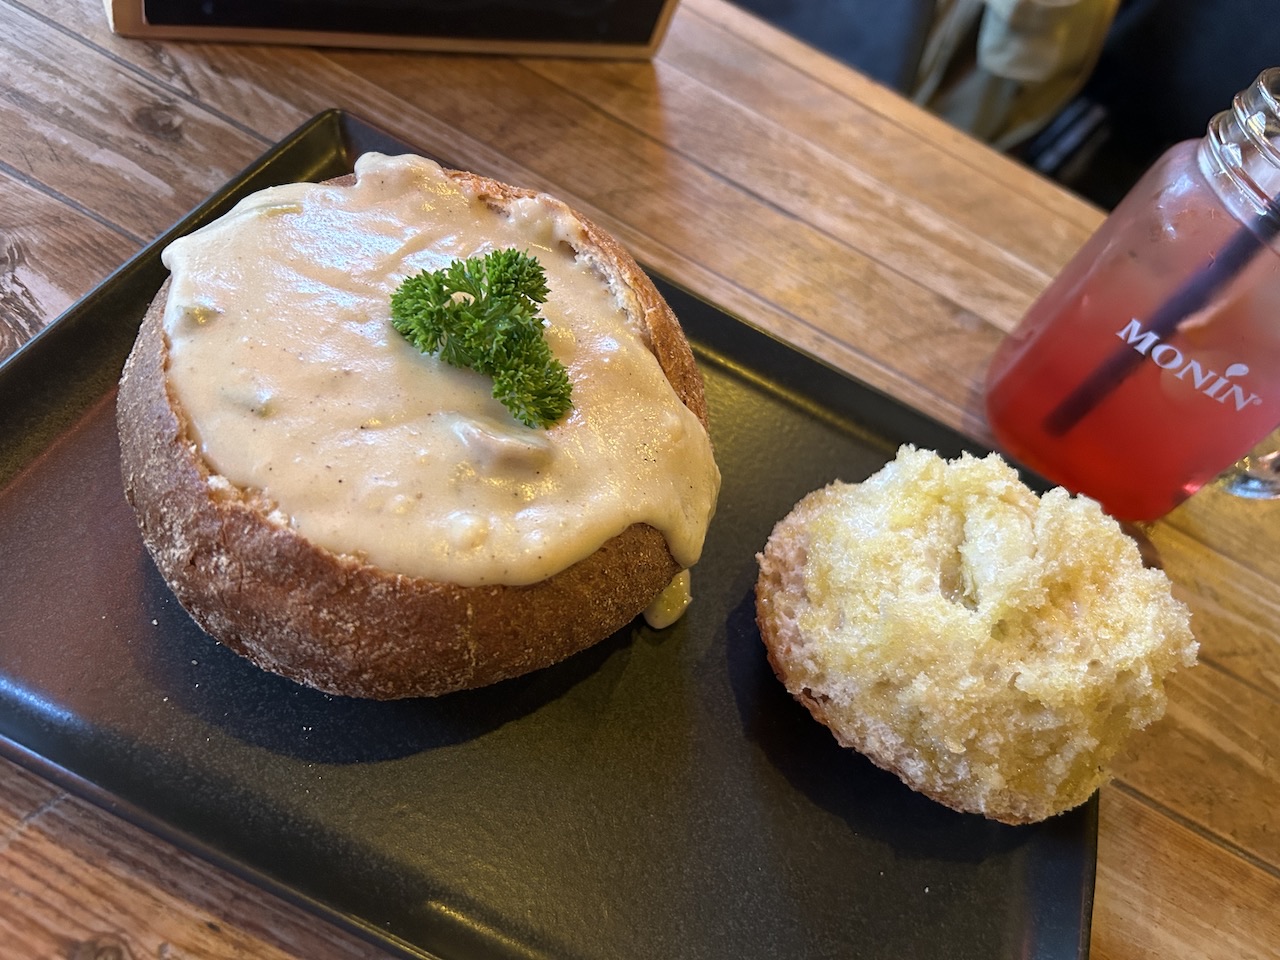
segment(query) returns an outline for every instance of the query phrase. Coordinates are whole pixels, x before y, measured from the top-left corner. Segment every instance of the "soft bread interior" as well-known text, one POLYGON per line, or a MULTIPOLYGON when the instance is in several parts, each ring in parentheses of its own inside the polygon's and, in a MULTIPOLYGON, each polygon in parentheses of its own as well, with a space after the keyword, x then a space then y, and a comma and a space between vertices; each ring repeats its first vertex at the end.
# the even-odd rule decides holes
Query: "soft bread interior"
POLYGON ((905 447, 883 471, 861 484, 833 484, 808 496, 776 527, 759 559, 758 620, 771 663, 786 687, 841 741, 901 777, 908 785, 950 806, 1014 824, 1040 820, 1084 802, 1107 777, 1107 764, 1129 736, 1164 714, 1164 676, 1196 659, 1188 612, 1173 596, 1165 574, 1144 567, 1137 547, 1095 503, 1058 489, 1038 498, 996 455, 946 462, 932 453, 905 447))

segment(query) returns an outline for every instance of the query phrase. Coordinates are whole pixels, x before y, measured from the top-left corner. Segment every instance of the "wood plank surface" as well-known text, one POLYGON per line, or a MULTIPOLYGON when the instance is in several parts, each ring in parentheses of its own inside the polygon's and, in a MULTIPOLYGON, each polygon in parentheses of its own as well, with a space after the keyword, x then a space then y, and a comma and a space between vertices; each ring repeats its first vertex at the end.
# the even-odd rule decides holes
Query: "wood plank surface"
POLYGON ((1100 818, 1098 871, 1091 952, 1092 960, 1134 960, 1146 958, 1273 960, 1280 937, 1280 913, 1274 908, 1280 897, 1280 879, 1275 872, 1226 851, 1219 843, 1168 817, 1144 799, 1120 788, 1103 789, 1100 818), (1187 896, 1188 888, 1195 890, 1194 899, 1187 896))
MULTIPOLYGON (((1098 209, 1061 189, 1047 189, 1042 177, 1020 165, 993 161, 992 151, 971 137, 922 110, 905 110, 900 96, 874 81, 815 51, 796 39, 769 26, 751 14, 719 0, 685 0, 680 10, 681 26, 703 54, 711 51, 728 75, 716 85, 730 89, 746 75, 758 78, 743 95, 752 105, 765 101, 778 89, 777 78, 790 74, 802 74, 834 91, 855 106, 823 103, 818 111, 810 111, 807 99, 791 99, 790 108, 815 115, 812 137, 821 142, 831 135, 830 126, 840 126, 846 110, 865 110, 880 115, 892 125, 914 134, 925 157, 933 158, 935 150, 959 160, 967 170, 953 167, 955 179, 942 178, 944 204, 965 206, 974 176, 1004 184, 1005 190, 995 195, 1001 208, 1019 198, 1029 198, 1048 215, 1041 218, 1042 238, 1028 236, 1022 247, 1038 247, 1047 238, 1051 248, 1079 228, 1090 231, 1103 219, 1098 209), (722 46, 732 50, 727 64, 718 51, 722 46), (751 58, 744 55, 749 48, 756 48, 762 56, 751 58)), ((917 192, 924 194, 938 186, 927 183, 936 170, 926 162, 916 169, 917 192)), ((668 60, 672 48, 679 50, 682 36, 673 32, 659 59, 668 60)), ((900 163, 913 162, 895 148, 889 154, 900 163)), ((859 154, 869 149, 860 143, 850 145, 859 154)), ((979 199, 979 212, 991 212, 979 199)))
POLYGON ((110 225, 71 211, 63 200, 16 177, 13 172, 0 167, 0 360, 9 355, 88 291, 138 248, 138 240, 110 225))
MULTIPOLYGON (((1039 291, 1101 220, 1103 214, 877 85, 721 0, 683 0, 661 51, 651 63, 491 57, 127 40, 111 35, 98 4, 81 0, 0 0, 0 361, 277 139, 322 109, 343 107, 458 165, 559 194, 616 234, 648 265, 743 318, 982 441, 981 378, 990 353, 1039 291)), ((1167 717, 1135 739, 1115 765, 1115 783, 1103 789, 1092 956, 1108 960, 1160 957, 1263 958, 1280 956, 1280 553, 1280 504, 1245 503, 1209 489, 1146 531, 1194 618, 1202 664, 1171 679, 1167 717)), ((385 953, 67 793, 7 761, 0 761, 0 957, 374 957, 385 953)))
POLYGON ((262 893, 259 888, 214 867, 81 800, 73 798, 8 761, 0 759, 0 956, 84 960, 198 957, 204 960, 347 958, 383 957, 386 951, 327 924, 317 923, 313 915, 262 893))
POLYGON ((140 241, 155 236, 204 198, 213 186, 230 178, 263 151, 269 140, 254 136, 105 56, 96 55, 79 38, 43 27, 40 17, 4 3, 0 7, 0 57, 11 80, 10 96, 0 100, 0 127, 23 135, 0 138, 0 163, 140 241))

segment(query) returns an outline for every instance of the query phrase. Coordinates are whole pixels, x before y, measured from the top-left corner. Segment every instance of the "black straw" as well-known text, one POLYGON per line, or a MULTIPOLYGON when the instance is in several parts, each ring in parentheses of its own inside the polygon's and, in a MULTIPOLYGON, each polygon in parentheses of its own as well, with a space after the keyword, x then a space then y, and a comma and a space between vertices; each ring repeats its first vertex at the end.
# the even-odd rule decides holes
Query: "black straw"
MULTIPOLYGON (((1263 214, 1236 232, 1211 261, 1188 279, 1149 318, 1145 331, 1163 340, 1174 332, 1183 320, 1201 310, 1245 268, 1280 232, 1280 203, 1271 197, 1263 214)), ((1143 359, 1143 354, 1131 349, 1120 349, 1098 368, 1055 407, 1046 418, 1045 427, 1050 435, 1061 436, 1071 429, 1126 379, 1143 359)))

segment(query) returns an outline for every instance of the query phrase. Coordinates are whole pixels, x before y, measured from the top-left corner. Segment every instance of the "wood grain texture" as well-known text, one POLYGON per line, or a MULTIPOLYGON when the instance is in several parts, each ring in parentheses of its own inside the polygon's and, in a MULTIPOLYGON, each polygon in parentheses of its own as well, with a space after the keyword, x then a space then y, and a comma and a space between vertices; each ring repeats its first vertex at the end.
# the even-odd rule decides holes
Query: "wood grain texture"
POLYGON ((77 798, 71 797, 8 761, 0 760, 0 953, 3 957, 132 960, 191 957, 207 960, 307 960, 320 957, 348 960, 386 956, 383 950, 327 924, 318 924, 312 915, 264 894, 259 888, 211 866, 77 798))
MULTIPOLYGON (((527 61, 529 68, 653 140, 666 144, 726 181, 742 187, 890 269, 907 274, 969 311, 1015 322, 1054 270, 1057 261, 1041 267, 1026 261, 1009 240, 1043 220, 1044 209, 1030 202, 1000 214, 1014 235, 997 244, 987 236, 1000 185, 994 180, 985 183, 946 153, 915 149, 918 139, 874 112, 848 110, 822 141, 813 141, 807 128, 830 121, 843 101, 822 85, 794 75, 775 78, 767 68, 777 62, 726 42, 708 44, 704 38, 683 56, 648 65, 614 64, 590 72, 578 61, 527 61), (757 68, 742 79, 743 90, 710 87, 721 62, 757 68), (761 110, 756 93, 786 91, 790 80, 790 97, 761 110), (725 57, 708 67, 691 54, 713 50, 725 57), (945 188, 950 180, 967 183, 961 197, 952 197, 945 188), (922 180, 934 187, 926 193, 914 188, 922 180), (876 152, 858 150, 860 144, 876 144, 876 152), (754 109, 745 109, 739 98, 747 99, 754 109)), ((1024 247, 1033 255, 1044 255, 1044 244, 1024 247)))
MULTIPOLYGON (((1205 563, 1205 545, 1172 523, 1163 523, 1152 529, 1153 539, 1179 595, 1192 605, 1195 633, 1201 645, 1200 660, 1273 701, 1280 698, 1280 644, 1276 643, 1275 624, 1280 622, 1280 599, 1275 590, 1276 579, 1265 569, 1221 555, 1212 563, 1205 563)), ((1253 516, 1254 532, 1275 529, 1274 523, 1280 523, 1280 504, 1243 503, 1211 490, 1197 495, 1198 505, 1220 501, 1223 507, 1248 509, 1253 516)))
POLYGON ((0 4, 0 62, 4 62, 8 96, 0 99, 0 127, 10 134, 0 139, 0 163, 135 238, 149 239, 177 220, 217 185, 235 174, 263 151, 269 140, 249 134, 96 51, 79 39, 49 28, 40 17, 8 4, 0 4))
POLYGON ((1098 869, 1091 960, 1147 960, 1151 958, 1271 960, 1280 941, 1280 913, 1274 907, 1280 900, 1280 877, 1231 853, 1216 842, 1166 817, 1142 798, 1110 786, 1102 791, 1098 869))
MULTIPOLYGON (((980 379, 990 352, 1041 288, 1101 221, 1102 213, 837 63, 720 0, 684 0, 653 63, 595 62, 125 40, 110 34, 98 4, 84 0, 0 0, 0 358, 10 352, 211 191, 313 113, 341 106, 464 167, 559 194, 612 231, 644 262, 747 321, 982 440, 980 379)), ((1132 742, 1103 793, 1092 956, 1109 960, 1163 957, 1260 958, 1276 956, 1280 935, 1280 567, 1280 504, 1245 503, 1208 489, 1147 531, 1180 595, 1191 606, 1203 663, 1169 682, 1169 714, 1132 742)), ((15 767, 0 761, 0 957, 370 957, 384 954, 15 767)))
POLYGON ((0 169, 0 361, 91 289, 138 248, 137 240, 100 222, 69 212, 64 201, 17 179, 0 169))
MULTIPOLYGON (((1029 234, 1025 246, 1038 247, 1047 240, 1052 251, 1067 224, 1068 235, 1076 229, 1091 231, 1102 221, 1098 209, 1063 190, 1047 187, 1042 177, 1020 165, 997 161, 989 148, 925 111, 905 109, 900 95, 772 27, 738 7, 715 0, 685 0, 680 8, 681 26, 687 28, 704 54, 711 51, 727 75, 719 75, 715 86, 727 89, 746 75, 757 77, 745 99, 752 104, 769 101, 778 77, 790 74, 806 76, 837 93, 844 104, 827 103, 817 116, 830 118, 827 125, 838 125, 847 110, 865 110, 880 115, 918 140, 918 147, 905 151, 931 158, 939 154, 952 156, 963 166, 946 168, 957 173, 956 179, 943 178, 931 186, 928 182, 936 171, 928 162, 916 166, 913 193, 943 195, 949 204, 964 204, 973 174, 1004 184, 1004 190, 991 195, 1002 207, 1026 197, 1045 212, 1041 239, 1029 234), (743 55, 748 48, 757 48, 764 56, 754 60, 743 55), (726 59, 715 49, 723 45, 733 52, 726 59)), ((663 48, 661 60, 680 55, 668 52, 681 43, 678 35, 673 34, 663 48)), ((832 134, 829 127, 813 129, 812 139, 823 141, 832 134)), ((858 154, 879 149, 858 143, 853 150, 858 154)), ((910 163, 897 149, 888 152, 901 163, 910 163)), ((980 201, 979 213, 991 211, 980 201)))

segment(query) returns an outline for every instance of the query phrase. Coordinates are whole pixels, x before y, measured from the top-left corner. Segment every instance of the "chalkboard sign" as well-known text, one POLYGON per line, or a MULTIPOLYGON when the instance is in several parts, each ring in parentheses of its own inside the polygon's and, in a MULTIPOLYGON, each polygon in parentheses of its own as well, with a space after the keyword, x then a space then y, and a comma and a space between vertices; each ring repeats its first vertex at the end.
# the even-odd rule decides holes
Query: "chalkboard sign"
POLYGON ((539 54, 566 56, 650 57, 657 49, 677 0, 107 0, 107 11, 113 32, 131 37, 240 41, 494 53, 539 54))

